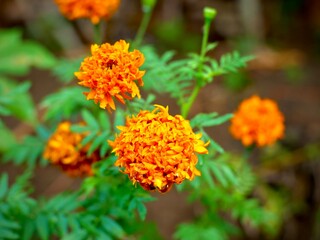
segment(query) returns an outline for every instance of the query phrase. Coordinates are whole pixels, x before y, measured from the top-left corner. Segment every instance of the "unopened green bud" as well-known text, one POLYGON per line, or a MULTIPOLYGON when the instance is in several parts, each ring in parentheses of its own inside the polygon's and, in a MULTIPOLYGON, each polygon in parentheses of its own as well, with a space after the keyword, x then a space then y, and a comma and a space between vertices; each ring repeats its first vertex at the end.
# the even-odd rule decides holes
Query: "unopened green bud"
POLYGON ((215 17, 217 13, 217 11, 213 8, 209 7, 205 7, 203 12, 205 20, 207 20, 212 21, 215 17))

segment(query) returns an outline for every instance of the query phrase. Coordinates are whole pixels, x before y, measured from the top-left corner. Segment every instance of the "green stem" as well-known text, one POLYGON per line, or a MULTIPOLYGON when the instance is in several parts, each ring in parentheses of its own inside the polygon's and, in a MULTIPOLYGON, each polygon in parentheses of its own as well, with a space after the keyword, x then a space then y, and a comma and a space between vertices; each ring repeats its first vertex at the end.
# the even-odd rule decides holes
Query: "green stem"
POLYGON ((99 44, 103 43, 102 42, 101 26, 102 25, 100 22, 96 24, 94 24, 94 43, 99 44))
POLYGON ((249 160, 250 157, 255 147, 255 145, 253 144, 245 148, 244 152, 243 153, 243 158, 247 160, 249 160))
MULTIPOLYGON (((198 75, 201 76, 196 79, 196 84, 191 94, 186 103, 182 104, 181 111, 182 116, 185 118, 188 116, 190 109, 199 93, 199 92, 202 87, 202 81, 203 79, 201 74, 198 75)), ((208 42, 209 33, 211 21, 205 19, 204 30, 202 41, 200 56, 200 58, 198 68, 198 73, 202 72, 203 68, 204 60, 206 52, 206 50, 208 42)))
POLYGON ((151 7, 143 7, 143 17, 137 33, 132 45, 133 45, 134 49, 135 48, 139 47, 143 39, 148 26, 151 18, 153 8, 151 7))
POLYGON ((206 52, 206 49, 207 47, 209 34, 211 22, 210 20, 205 19, 204 30, 202 41, 201 50, 201 56, 200 54, 201 64, 200 62, 201 67, 202 67, 204 60, 206 52))
POLYGON ((201 88, 199 85, 196 85, 193 90, 191 95, 188 99, 188 101, 184 104, 182 106, 181 111, 182 117, 186 119, 189 113, 190 109, 194 102, 201 88))

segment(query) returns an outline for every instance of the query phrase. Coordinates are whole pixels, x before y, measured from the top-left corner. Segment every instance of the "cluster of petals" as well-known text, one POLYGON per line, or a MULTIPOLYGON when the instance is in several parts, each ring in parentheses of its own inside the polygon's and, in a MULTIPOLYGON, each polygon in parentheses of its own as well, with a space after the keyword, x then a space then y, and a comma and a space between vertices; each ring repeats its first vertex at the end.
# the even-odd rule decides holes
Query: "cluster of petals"
POLYGON ((254 95, 241 103, 238 109, 235 113, 231 121, 231 125, 230 130, 233 136, 237 139, 241 140, 243 145, 247 146, 256 145, 260 147, 272 144, 279 139, 283 137, 285 128, 284 121, 284 116, 280 111, 278 107, 277 103, 272 100, 268 99, 262 99, 259 97, 254 95))
POLYGON ((79 72, 74 73, 79 80, 79 84, 90 89, 90 92, 84 93, 89 101, 91 98, 95 103, 99 103, 101 108, 111 110, 115 110, 114 98, 124 104, 126 99, 131 99, 137 96, 140 98, 140 92, 137 83, 141 86, 143 85, 142 78, 145 72, 138 69, 144 63, 144 56, 140 51, 136 50, 129 52, 129 44, 122 40, 120 40, 113 45, 107 43, 100 45, 92 45, 91 50, 92 56, 85 58, 80 67, 79 72))
POLYGON ((127 174, 134 184, 139 183, 145 190, 157 190, 161 192, 169 191, 174 183, 180 184, 183 180, 187 179, 191 180, 201 173, 195 168, 198 161, 196 153, 203 154, 209 153, 206 147, 209 143, 205 143, 200 139, 202 134, 195 134, 192 129, 189 122, 179 115, 173 116, 169 115, 168 108, 155 104, 155 108, 152 112, 143 110, 137 116, 127 117, 125 126, 120 126, 117 128, 121 131, 114 141, 109 141, 109 143, 118 158, 115 165, 121 168, 125 174, 127 174))
POLYGON ((99 154, 95 151, 91 156, 87 156, 87 152, 89 148, 89 145, 83 146, 82 147, 81 142, 85 136, 85 134, 76 133, 72 132, 70 128, 72 123, 66 121, 59 124, 56 130, 52 135, 49 140, 44 151, 43 157, 49 161, 54 165, 58 166, 65 172, 70 176, 88 176, 93 174, 92 168, 92 164, 100 160, 99 154))
POLYGON ((119 7, 120 3, 120 0, 54 0, 58 6, 61 13, 69 19, 72 20, 80 18, 90 18, 91 22, 95 24, 99 23, 101 19, 109 19, 116 11, 119 7))

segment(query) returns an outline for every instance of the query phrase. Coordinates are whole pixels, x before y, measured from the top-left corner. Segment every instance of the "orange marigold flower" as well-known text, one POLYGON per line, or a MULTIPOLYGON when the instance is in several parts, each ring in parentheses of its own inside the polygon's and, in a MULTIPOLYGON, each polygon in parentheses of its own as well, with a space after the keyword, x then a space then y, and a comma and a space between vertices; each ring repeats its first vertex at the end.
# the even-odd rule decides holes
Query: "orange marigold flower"
POLYGON ((114 15, 120 4, 120 0, 55 0, 55 1, 59 8, 60 12, 64 15, 69 19, 72 20, 80 18, 89 18, 93 24, 99 23, 101 19, 108 19, 114 15))
POLYGON ((43 157, 48 160, 53 164, 58 166, 70 176, 85 176, 94 174, 91 167, 93 163, 99 161, 100 159, 98 152, 94 152, 91 156, 87 156, 87 152, 89 148, 89 145, 81 146, 81 142, 86 134, 75 133, 70 131, 71 123, 69 122, 63 122, 58 125, 56 130, 49 140, 46 147, 44 152, 43 157))
POLYGON ((196 153, 204 154, 209 152, 206 147, 209 143, 204 143, 201 139, 201 134, 195 134, 192 129, 188 121, 179 115, 173 116, 169 115, 168 108, 155 104, 156 108, 151 112, 147 111, 142 111, 136 116, 128 117, 125 126, 119 126, 118 128, 121 132, 112 143, 110 140, 109 143, 118 158, 114 165, 121 167, 124 171, 134 183, 138 183, 146 190, 157 190, 161 192, 165 192, 169 190, 174 183, 180 184, 185 179, 191 180, 197 175, 201 175, 196 166, 198 159, 196 153))
POLYGON ((278 108, 277 104, 273 100, 267 99, 262 99, 257 96, 252 96, 252 97, 243 101, 240 105, 234 116, 231 121, 231 125, 230 130, 232 134, 236 139, 240 139, 245 146, 249 146, 255 144, 260 147, 274 143, 278 139, 283 137, 285 128, 284 123, 284 117, 278 108))
POLYGON ((144 56, 140 51, 136 50, 132 52, 128 52, 129 46, 124 40, 120 40, 113 45, 106 43, 99 46, 95 44, 91 48, 92 56, 85 58, 80 67, 80 71, 75 73, 80 85, 90 88, 91 92, 86 92, 87 99, 93 99, 96 103, 100 102, 100 107, 104 109, 106 108, 115 110, 115 104, 113 100, 113 97, 120 101, 121 103, 125 103, 124 99, 131 99, 136 96, 140 98, 140 91, 135 82, 136 80, 141 87, 143 84, 142 77, 145 72, 138 69, 144 63, 144 56))

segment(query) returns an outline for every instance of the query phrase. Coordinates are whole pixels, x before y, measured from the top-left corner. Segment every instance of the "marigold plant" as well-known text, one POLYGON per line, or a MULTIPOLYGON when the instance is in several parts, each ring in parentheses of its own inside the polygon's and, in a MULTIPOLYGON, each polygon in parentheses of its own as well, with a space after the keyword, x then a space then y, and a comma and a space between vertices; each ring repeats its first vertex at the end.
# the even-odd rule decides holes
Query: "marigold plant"
POLYGON ((91 22, 95 24, 99 23, 101 19, 107 19, 114 15, 120 4, 120 0, 110 0, 106 1, 102 0, 55 0, 56 4, 58 5, 59 9, 63 15, 65 15, 68 19, 72 20, 80 18, 90 18, 91 22))
POLYGON ((81 142, 86 135, 82 133, 77 133, 71 132, 71 122, 66 121, 59 124, 56 130, 49 140, 47 144, 43 155, 45 159, 49 161, 53 164, 58 166, 66 173, 71 176, 87 176, 93 174, 92 167, 92 163, 99 161, 99 154, 95 152, 89 156, 87 156, 87 153, 89 146, 82 146, 81 142))
POLYGON ((240 139, 245 146, 249 146, 255 144, 260 147, 274 143, 277 140, 283 137, 285 128, 284 123, 284 116, 280 111, 278 107, 277 103, 272 100, 268 99, 262 99, 257 96, 252 96, 241 103, 239 107, 231 121, 231 125, 230 130, 232 134, 236 139, 240 139))
POLYGON ((210 143, 204 143, 201 139, 201 134, 195 134, 192 129, 188 121, 179 115, 171 116, 168 112, 168 107, 164 107, 156 104, 156 108, 151 112, 145 110, 140 112, 136 117, 127 118, 125 126, 119 126, 118 128, 121 132, 114 141, 108 141, 118 158, 114 165, 124 168, 124 171, 134 183, 138 183, 146 190, 157 190, 161 192, 165 192, 169 190, 174 183, 180 184, 185 179, 192 180, 195 176, 199 176, 200 172, 195 168, 198 160, 196 153, 204 154, 208 153, 206 146, 210 143))
POLYGON ((113 45, 107 43, 100 45, 92 45, 91 50, 92 56, 85 58, 80 67, 80 71, 75 73, 80 85, 90 88, 90 92, 86 92, 87 99, 93 99, 97 104, 99 101, 101 108, 110 110, 111 109, 115 110, 115 104, 113 98, 115 98, 124 104, 126 99, 131 99, 137 96, 140 98, 140 92, 136 82, 141 86, 143 85, 142 77, 145 72, 138 69, 144 63, 144 56, 140 51, 136 50, 129 52, 129 43, 123 40, 120 40, 113 45))

